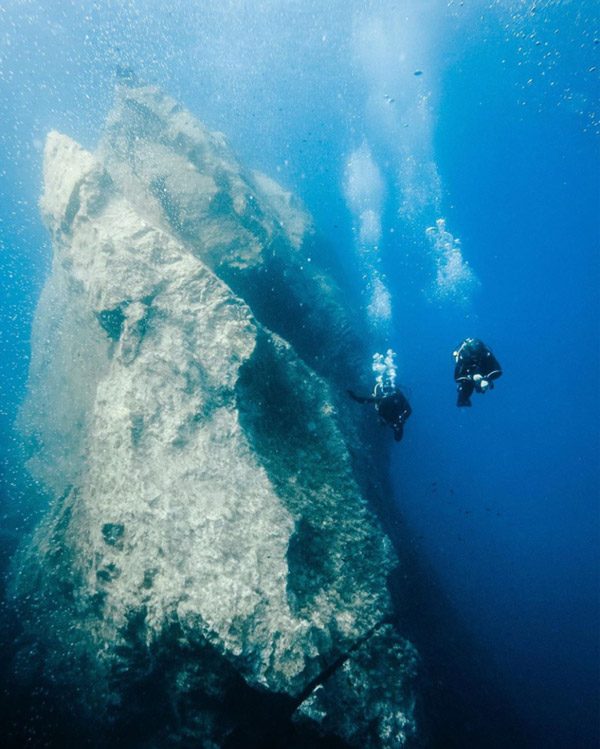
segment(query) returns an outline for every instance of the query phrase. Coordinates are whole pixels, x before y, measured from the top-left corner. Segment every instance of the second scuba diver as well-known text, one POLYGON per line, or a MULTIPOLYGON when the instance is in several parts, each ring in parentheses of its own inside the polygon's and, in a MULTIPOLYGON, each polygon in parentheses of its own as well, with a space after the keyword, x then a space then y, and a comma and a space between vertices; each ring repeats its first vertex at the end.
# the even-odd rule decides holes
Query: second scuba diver
POLYGON ((472 405, 470 398, 474 390, 479 393, 484 393, 489 389, 494 389, 494 380, 502 375, 502 370, 490 347, 477 338, 467 338, 453 354, 456 362, 454 374, 454 378, 458 385, 458 394, 457 407, 468 407, 472 405))
POLYGON ((400 391, 389 388, 387 392, 384 390, 381 395, 375 395, 368 397, 357 396, 354 392, 349 390, 348 392, 352 399, 361 404, 368 403, 374 404, 379 416, 380 425, 386 425, 392 428, 394 432, 394 440, 398 441, 402 440, 404 423, 411 414, 412 410, 406 397, 400 391))
POLYGON ((376 375, 376 383, 373 395, 368 397, 357 396, 353 391, 347 391, 352 399, 361 404, 370 403, 374 405, 378 413, 380 424, 391 427, 394 432, 394 441, 402 440, 404 423, 411 414, 412 410, 406 397, 396 386, 396 376, 395 353, 389 348, 385 355, 377 353, 373 356, 372 370, 376 375))

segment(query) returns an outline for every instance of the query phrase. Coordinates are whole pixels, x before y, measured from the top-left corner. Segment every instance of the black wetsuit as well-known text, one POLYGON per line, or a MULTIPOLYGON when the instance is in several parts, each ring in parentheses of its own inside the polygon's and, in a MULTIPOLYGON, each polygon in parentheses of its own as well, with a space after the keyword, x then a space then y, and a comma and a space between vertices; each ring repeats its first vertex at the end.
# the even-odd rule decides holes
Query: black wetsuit
POLYGON ((412 410, 407 399, 401 392, 397 391, 387 395, 378 396, 362 397, 355 395, 352 391, 348 391, 350 396, 359 403, 373 403, 378 412, 380 423, 391 427, 394 432, 394 440, 398 441, 402 440, 404 423, 411 414, 412 410))
POLYGON ((483 392, 479 383, 473 379, 477 374, 489 382, 490 390, 494 387, 493 381, 503 374, 499 363, 489 347, 480 340, 475 338, 467 338, 458 350, 454 374, 454 378, 458 385, 458 394, 457 407, 472 406, 470 399, 474 389, 478 392, 483 392))

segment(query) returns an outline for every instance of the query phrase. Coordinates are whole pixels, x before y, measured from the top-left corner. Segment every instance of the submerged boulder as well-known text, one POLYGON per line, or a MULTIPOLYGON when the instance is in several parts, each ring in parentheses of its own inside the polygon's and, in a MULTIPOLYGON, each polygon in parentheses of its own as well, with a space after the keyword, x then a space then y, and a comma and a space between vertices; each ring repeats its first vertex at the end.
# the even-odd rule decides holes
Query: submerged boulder
POLYGON ((29 471, 53 499, 45 515, 14 561, 12 591, 29 645, 19 668, 27 658, 91 726, 109 727, 121 738, 136 723, 134 746, 186 746, 265 745, 283 727, 309 747, 330 736, 350 746, 402 747, 417 741, 415 714, 417 655, 390 623, 394 617, 386 579, 398 561, 367 500, 361 474, 351 454, 360 434, 335 396, 336 367, 348 363, 355 334, 335 282, 303 259, 310 221, 296 201, 268 178, 245 173, 221 137, 207 130, 156 88, 127 86, 121 89, 97 154, 90 154, 66 136, 51 132, 45 146, 42 212, 54 245, 53 267, 37 309, 29 389, 18 423, 30 446, 29 471), (335 350, 329 369, 318 350, 324 340, 335 350))

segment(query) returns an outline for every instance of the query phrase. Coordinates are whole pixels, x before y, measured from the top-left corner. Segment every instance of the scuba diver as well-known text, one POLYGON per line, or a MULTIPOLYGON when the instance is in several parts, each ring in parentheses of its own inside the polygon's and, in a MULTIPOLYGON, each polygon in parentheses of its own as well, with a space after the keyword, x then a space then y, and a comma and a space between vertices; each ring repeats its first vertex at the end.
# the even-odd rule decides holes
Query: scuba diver
POLYGON ((394 441, 402 440, 404 424, 412 412, 408 399, 395 385, 396 371, 394 360, 395 353, 390 349, 386 354, 385 358, 380 354, 375 354, 373 358, 373 370, 377 373, 375 389, 373 395, 368 397, 357 396, 351 389, 347 391, 351 398, 360 404, 373 403, 378 413, 380 424, 391 427, 394 432, 394 441))
POLYGON ((502 375, 502 370, 490 347, 477 338, 467 338, 458 349, 453 352, 456 364, 454 374, 454 378, 457 383, 458 398, 457 407, 468 407, 472 405, 470 398, 474 389, 479 393, 484 393, 489 389, 494 389, 493 381, 502 375))
POLYGON ((362 404, 367 403, 373 403, 378 413, 380 424, 390 426, 394 432, 394 440, 398 441, 402 440, 404 423, 411 414, 412 410, 406 397, 399 391, 390 391, 368 397, 357 396, 353 391, 348 390, 350 397, 357 402, 362 404))

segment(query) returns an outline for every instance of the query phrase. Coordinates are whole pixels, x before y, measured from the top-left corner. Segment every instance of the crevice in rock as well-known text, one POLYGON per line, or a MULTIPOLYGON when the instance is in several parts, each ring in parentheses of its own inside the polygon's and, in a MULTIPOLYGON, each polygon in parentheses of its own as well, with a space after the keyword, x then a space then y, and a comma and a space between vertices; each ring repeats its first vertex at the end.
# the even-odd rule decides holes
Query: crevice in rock
POLYGON ((74 186, 64 213, 64 217, 60 228, 63 233, 69 234, 74 220, 79 210, 81 203, 80 195, 81 189, 84 183, 84 179, 80 179, 74 186))
POLYGON ((297 615, 301 615, 302 611, 314 605, 314 600, 321 590, 328 585, 332 573, 327 556, 322 553, 328 542, 327 533, 316 525, 310 523, 306 517, 301 517, 296 523, 296 528, 289 541, 287 553, 288 574, 287 579, 287 593, 288 601, 293 612, 297 615))
POLYGON ((123 305, 120 305, 112 309, 106 309, 96 313, 96 316, 101 326, 112 341, 117 341, 120 339, 126 316, 123 311, 123 305))
POLYGON ((319 673, 315 678, 310 681, 294 702, 294 711, 308 698, 317 687, 325 682, 348 661, 352 654, 365 644, 372 636, 386 624, 390 624, 394 622, 394 617, 390 615, 383 618, 341 654, 328 666, 319 673))
POLYGON ((183 227, 181 218, 182 210, 181 206, 177 203, 175 198, 169 190, 168 190, 165 177, 161 176, 152 180, 149 185, 150 192, 156 199, 162 208, 170 224, 176 231, 181 232, 183 227))
POLYGON ((152 319, 156 312, 152 305, 155 294, 151 294, 137 301, 129 299, 114 307, 94 313, 100 325, 114 343, 120 343, 120 356, 123 361, 130 362, 136 357, 141 343, 148 331, 152 319))

